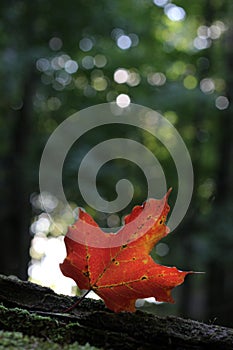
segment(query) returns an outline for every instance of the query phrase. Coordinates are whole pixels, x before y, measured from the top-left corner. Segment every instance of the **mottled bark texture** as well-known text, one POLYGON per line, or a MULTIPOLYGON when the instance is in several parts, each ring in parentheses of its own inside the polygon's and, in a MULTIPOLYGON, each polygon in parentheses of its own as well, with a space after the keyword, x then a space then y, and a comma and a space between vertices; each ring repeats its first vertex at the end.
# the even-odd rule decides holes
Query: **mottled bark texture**
POLYGON ((11 278, 0 275, 0 328, 10 331, 19 331, 30 336, 31 335, 62 344, 68 344, 77 341, 81 344, 88 343, 104 349, 184 349, 233 349, 233 329, 213 325, 209 325, 195 321, 172 316, 164 317, 159 317, 139 311, 135 313, 122 313, 116 314, 106 309, 103 302, 86 299, 75 309, 69 313, 63 312, 76 301, 78 297, 70 297, 56 294, 51 290, 28 282, 24 282, 15 278, 11 278))

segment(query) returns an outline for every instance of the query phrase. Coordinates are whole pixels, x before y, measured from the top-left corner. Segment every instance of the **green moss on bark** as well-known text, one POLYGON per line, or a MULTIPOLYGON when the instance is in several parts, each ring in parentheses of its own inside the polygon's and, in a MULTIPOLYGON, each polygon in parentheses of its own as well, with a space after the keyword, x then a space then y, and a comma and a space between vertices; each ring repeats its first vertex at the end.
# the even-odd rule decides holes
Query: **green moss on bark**
POLYGON ((76 342, 72 344, 68 345, 61 345, 57 343, 43 340, 43 339, 32 336, 23 335, 23 333, 19 332, 0 331, 0 350, 6 349, 15 350, 34 350, 32 349, 49 350, 98 350, 97 348, 89 345, 90 344, 81 345, 76 342))
MULTIPOLYGON (((108 350, 133 350, 137 349, 180 350, 198 350, 233 350, 233 330, 229 328, 201 323, 193 320, 189 320, 176 317, 160 317, 139 311, 135 313, 122 313, 116 314, 105 308, 103 303, 92 300, 84 300, 79 306, 68 313, 63 312, 78 299, 56 294, 51 290, 26 282, 0 275, 0 312, 0 329, 10 332, 20 332, 25 336, 38 338, 43 342, 48 342, 51 346, 55 344, 63 349, 73 345, 77 348, 77 343, 83 345, 88 343, 94 346, 108 350)), ((18 345, 16 349, 21 349, 18 345)), ((25 345, 22 349, 26 349, 25 345)))
POLYGON ((50 317, 42 316, 36 314, 32 314, 26 310, 20 309, 18 308, 10 309, 0 305, 0 327, 6 330, 10 330, 19 331, 31 336, 32 335, 48 339, 54 342, 57 342, 61 344, 70 343, 74 341, 78 334, 80 337, 81 342, 84 342, 82 336, 83 330, 78 323, 79 322, 66 324, 50 317))

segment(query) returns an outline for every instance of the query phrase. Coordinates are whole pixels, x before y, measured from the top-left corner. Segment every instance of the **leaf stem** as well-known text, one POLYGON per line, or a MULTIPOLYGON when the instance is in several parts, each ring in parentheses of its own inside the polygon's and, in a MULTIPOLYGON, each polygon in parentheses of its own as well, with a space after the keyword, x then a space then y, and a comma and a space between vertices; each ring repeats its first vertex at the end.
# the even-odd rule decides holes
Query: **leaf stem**
POLYGON ((91 290, 87 290, 72 306, 62 311, 65 313, 71 311, 82 302, 83 299, 88 295, 91 290))

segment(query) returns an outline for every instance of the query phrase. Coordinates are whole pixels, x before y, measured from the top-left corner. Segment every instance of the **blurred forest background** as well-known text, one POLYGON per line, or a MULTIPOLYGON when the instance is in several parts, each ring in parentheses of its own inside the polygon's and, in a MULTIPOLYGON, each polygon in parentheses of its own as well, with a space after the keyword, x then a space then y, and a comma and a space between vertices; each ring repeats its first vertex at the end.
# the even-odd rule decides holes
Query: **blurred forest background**
MULTIPOLYGON (((195 181, 194 193, 190 208, 182 224, 155 249, 152 256, 162 264, 176 266, 183 270, 205 271, 205 274, 189 276, 184 284, 175 291, 176 305, 145 304, 144 308, 160 314, 174 314, 230 326, 233 324, 233 256, 232 252, 233 244, 233 126, 232 117, 233 79, 233 2, 229 0, 197 0, 193 1, 175 0, 127 0, 123 1, 111 0, 96 1, 92 0, 51 1, 39 0, 2 0, 0 6, 0 66, 1 88, 0 111, 0 182, 1 186, 0 213, 1 232, 0 257, 0 273, 14 275, 53 287, 58 292, 69 293, 73 286, 72 282, 66 283, 58 268, 58 261, 62 261, 65 253, 61 233, 65 234, 67 226, 71 221, 64 205, 48 193, 46 201, 46 209, 42 207, 39 191, 39 165, 42 152, 48 138, 58 125, 74 112, 96 104, 115 101, 123 105, 132 102, 149 107, 160 112, 175 126, 185 141, 193 162, 195 181), (45 209, 57 221, 55 226, 45 209)), ((111 137, 126 137, 138 140, 155 153, 165 170, 168 186, 174 188, 170 203, 174 203, 177 191, 177 181, 174 175, 172 160, 160 144, 149 135, 128 127, 123 130, 104 128, 95 130, 82 138, 70 152, 65 165, 63 181, 66 195, 75 211, 78 205, 84 207, 101 224, 105 221, 110 228, 118 225, 122 215, 128 213, 134 204, 140 204, 146 197, 146 182, 140 169, 126 161, 112 161, 104 166, 97 179, 98 189, 107 200, 115 199, 115 183, 124 176, 134 184, 135 192, 133 200, 124 212, 110 216, 98 213, 85 205, 76 185, 78 166, 81 158, 95 144, 111 137)))

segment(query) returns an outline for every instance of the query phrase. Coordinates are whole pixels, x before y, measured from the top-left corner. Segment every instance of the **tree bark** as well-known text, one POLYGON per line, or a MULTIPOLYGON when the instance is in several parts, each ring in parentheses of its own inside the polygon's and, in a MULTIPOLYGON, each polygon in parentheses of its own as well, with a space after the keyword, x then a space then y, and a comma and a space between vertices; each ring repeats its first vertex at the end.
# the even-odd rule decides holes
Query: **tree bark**
POLYGON ((31 335, 64 344, 68 344, 77 341, 81 344, 88 342, 92 345, 106 349, 180 349, 233 349, 233 329, 214 325, 209 325, 192 320, 172 316, 164 317, 159 317, 140 311, 133 313, 114 313, 105 308, 104 304, 100 301, 85 299, 72 311, 68 313, 64 311, 75 302, 78 298, 55 294, 50 288, 42 287, 29 282, 24 282, 16 278, 7 277, 0 275, 0 316, 0 328, 9 331, 19 331, 30 336, 31 335))

